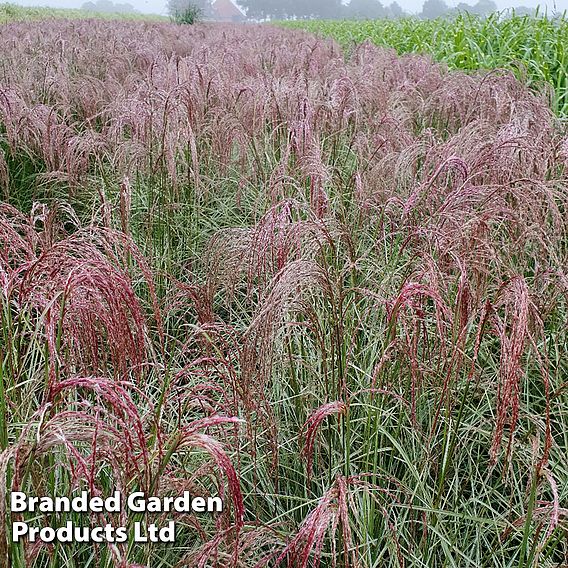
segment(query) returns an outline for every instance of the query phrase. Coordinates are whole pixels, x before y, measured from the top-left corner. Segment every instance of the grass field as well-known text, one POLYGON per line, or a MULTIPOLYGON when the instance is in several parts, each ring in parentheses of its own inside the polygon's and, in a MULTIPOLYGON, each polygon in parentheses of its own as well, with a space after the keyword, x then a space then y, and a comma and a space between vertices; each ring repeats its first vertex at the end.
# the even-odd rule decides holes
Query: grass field
POLYGON ((112 20, 136 20, 159 21, 167 21, 168 18, 155 15, 118 13, 112 14, 107 14, 99 12, 92 12, 76 9, 63 9, 36 7, 23 7, 15 4, 7 3, 0 3, 0 24, 18 21, 32 21, 56 18, 73 19, 81 19, 92 18, 112 20))
POLYGON ((464 73, 415 54, 403 56, 368 43, 344 51, 339 43, 301 31, 268 26, 53 20, 0 25, 0 502, 0 565, 12 568, 169 568, 318 568, 557 568, 566 564, 568 520, 568 132, 547 100, 506 71, 464 73), (149 495, 222 496, 226 508, 219 514, 10 513, 8 495, 16 490, 39 496, 70 496, 83 489, 94 495, 142 491, 149 495), (123 543, 14 543, 12 523, 26 520, 34 527, 123 525, 130 537, 123 543), (134 543, 135 522, 163 524, 176 520, 176 544, 134 543))
POLYGON ((307 30, 325 36, 334 37, 347 51, 366 40, 381 46, 394 48, 399 54, 418 52, 429 55, 453 69, 469 70, 503 68, 513 70, 519 78, 536 89, 553 88, 551 99, 554 110, 564 116, 568 115, 568 21, 562 16, 553 18, 543 15, 535 17, 525 16, 514 16, 505 18, 498 13, 485 18, 464 14, 452 19, 424 20, 409 18, 394 20, 343 21, 299 21, 282 23, 288 27, 307 30))

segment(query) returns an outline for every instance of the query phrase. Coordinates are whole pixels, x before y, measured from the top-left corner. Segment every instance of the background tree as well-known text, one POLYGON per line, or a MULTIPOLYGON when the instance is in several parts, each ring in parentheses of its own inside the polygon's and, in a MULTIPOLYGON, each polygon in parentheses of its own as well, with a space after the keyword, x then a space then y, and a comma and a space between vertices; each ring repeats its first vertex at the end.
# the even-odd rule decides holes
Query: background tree
POLYGON ((135 13, 137 12, 131 4, 127 3, 115 3, 110 0, 97 0, 97 2, 87 2, 82 5, 80 9, 93 12, 118 13, 135 13))
POLYGON ((348 6, 347 15, 351 18, 366 19, 364 18, 373 19, 383 18, 388 15, 388 11, 384 7, 378 0, 351 0, 348 6))
POLYGON ((443 16, 449 12, 449 8, 447 4, 442 0, 425 0, 422 10, 421 17, 427 19, 434 19, 443 16))
POLYGON ((471 7, 471 13, 476 14, 482 16, 486 16, 498 10, 496 3, 492 0, 479 0, 475 5, 471 7))
POLYGON ((295 18, 304 19, 314 18, 319 19, 333 19, 342 17, 344 14, 344 7, 340 0, 242 0, 238 3, 246 11, 247 17, 254 19, 266 20, 295 18))
POLYGON ((342 13, 343 13, 341 0, 300 0, 300 4, 306 5, 308 8, 308 12, 307 17, 311 17, 321 19, 333 19, 341 17, 342 13))
POLYGON ((399 2, 393 1, 388 7, 389 16, 395 18, 400 18, 405 16, 405 13, 401 6, 397 3, 399 2))
POLYGON ((290 12, 291 5, 286 6, 279 0, 241 0, 239 3, 245 11, 249 18, 262 20, 269 19, 284 19, 293 15, 290 12))
POLYGON ((472 6, 464 2, 459 2, 455 9, 457 13, 470 13, 471 11, 472 6))
POLYGON ((512 9, 510 9, 510 12, 513 13, 518 16, 522 16, 524 15, 531 16, 535 16, 535 14, 537 10, 536 9, 521 5, 512 9))

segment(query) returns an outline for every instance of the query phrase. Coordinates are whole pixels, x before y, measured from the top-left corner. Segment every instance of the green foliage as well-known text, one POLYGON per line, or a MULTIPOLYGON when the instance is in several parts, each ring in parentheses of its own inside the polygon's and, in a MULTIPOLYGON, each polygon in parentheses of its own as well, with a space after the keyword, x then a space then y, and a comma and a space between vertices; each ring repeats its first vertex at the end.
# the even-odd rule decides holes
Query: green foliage
POLYGON ((210 2, 207 0, 168 0, 167 5, 168 12, 175 23, 180 24, 185 24, 190 25, 195 23, 210 13, 210 2))
POLYGON ((197 22, 202 16, 202 12, 200 8, 196 6, 191 5, 184 10, 175 14, 174 17, 174 21, 179 24, 186 24, 191 25, 197 22))

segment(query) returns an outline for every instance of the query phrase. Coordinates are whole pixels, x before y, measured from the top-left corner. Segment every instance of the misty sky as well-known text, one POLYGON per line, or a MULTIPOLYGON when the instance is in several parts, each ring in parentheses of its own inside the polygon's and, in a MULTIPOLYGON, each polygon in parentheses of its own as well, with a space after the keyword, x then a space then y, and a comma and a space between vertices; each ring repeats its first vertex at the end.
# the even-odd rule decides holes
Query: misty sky
MULTIPOLYGON (((530 7, 535 7, 539 4, 542 8, 547 7, 549 11, 560 11, 568 10, 568 0, 495 0, 500 9, 522 5, 530 7)), ((165 0, 113 0, 117 3, 128 2, 141 12, 161 14, 166 15, 165 4, 165 0)), ((85 0, 10 0, 14 3, 22 5, 35 6, 46 6, 66 8, 79 8, 85 0)), ((397 0, 400 5, 407 11, 413 13, 420 11, 424 0, 397 0)), ((456 6, 460 1, 464 1, 470 4, 474 4, 476 0, 446 0, 446 3, 451 6, 456 6)), ((388 4, 393 0, 382 0, 382 4, 388 4)))

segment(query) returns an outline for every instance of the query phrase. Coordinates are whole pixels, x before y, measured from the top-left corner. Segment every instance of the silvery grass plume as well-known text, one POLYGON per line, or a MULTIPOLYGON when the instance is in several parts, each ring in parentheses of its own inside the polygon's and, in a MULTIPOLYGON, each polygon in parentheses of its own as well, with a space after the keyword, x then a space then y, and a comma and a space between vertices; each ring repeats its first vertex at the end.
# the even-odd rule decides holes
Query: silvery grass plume
POLYGON ((296 260, 313 260, 332 242, 336 231, 330 221, 323 221, 314 216, 306 206, 293 200, 284 200, 269 209, 253 228, 236 228, 223 230, 215 234, 206 245, 204 256, 204 268, 208 277, 208 285, 211 297, 220 290, 234 295, 236 285, 245 280, 249 295, 255 290, 263 291, 272 278, 289 263, 296 260))
POLYGON ((381 495, 392 501, 395 497, 392 492, 368 482, 364 476, 337 476, 332 485, 319 500, 316 506, 308 515, 293 538, 275 560, 277 566, 286 561, 288 566, 303 568, 320 566, 325 558, 332 567, 341 566, 356 568, 363 565, 363 560, 357 550, 354 540, 353 527, 362 515, 361 504, 357 494, 362 493, 372 501, 376 501, 387 523, 390 541, 389 551, 401 567, 405 565, 396 534, 396 528, 389 519, 390 513, 381 503, 381 495), (329 552, 325 552, 326 535, 329 539, 329 552), (341 539, 335 536, 339 529, 341 539), (339 540, 341 548, 336 547, 339 540))
POLYGON ((321 268, 315 262, 304 260, 297 260, 288 263, 275 276, 261 298, 253 318, 243 335, 243 345, 240 362, 241 380, 245 395, 244 399, 250 422, 255 414, 257 419, 268 431, 268 435, 271 445, 273 469, 276 471, 278 459, 277 431, 272 409, 266 393, 269 392, 273 366, 276 358, 280 356, 278 346, 281 335, 291 314, 304 311, 309 319, 309 311, 306 306, 305 296, 312 295, 316 291, 325 290, 326 284, 321 268))

